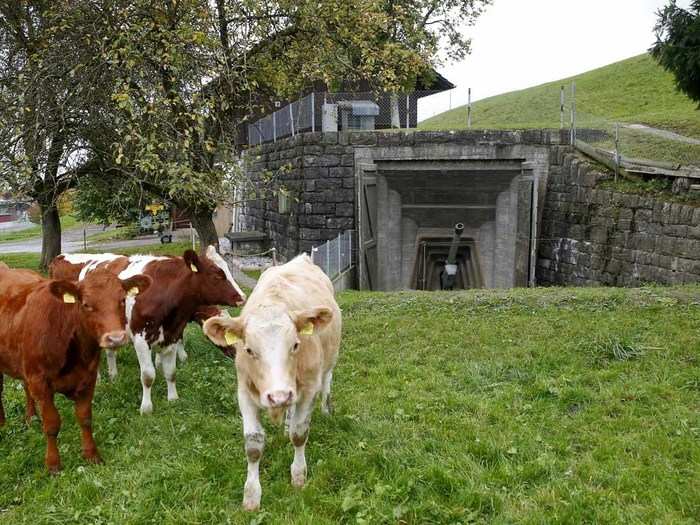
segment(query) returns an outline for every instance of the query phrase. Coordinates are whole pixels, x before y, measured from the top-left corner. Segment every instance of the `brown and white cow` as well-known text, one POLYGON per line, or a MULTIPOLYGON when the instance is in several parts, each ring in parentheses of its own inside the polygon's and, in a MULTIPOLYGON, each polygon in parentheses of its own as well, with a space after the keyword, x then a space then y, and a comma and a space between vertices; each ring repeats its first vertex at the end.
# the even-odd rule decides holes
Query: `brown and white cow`
MULTIPOLYGON (((204 257, 200 257, 192 250, 185 251, 182 257, 161 257, 141 255, 125 256, 110 254, 66 254, 58 256, 50 265, 51 276, 81 280, 97 268, 104 268, 125 280, 138 272, 152 277, 153 283, 149 291, 126 303, 127 330, 133 342, 139 363, 143 390, 140 411, 143 415, 153 411, 151 391, 156 372, 152 359, 152 350, 156 347, 163 348, 156 356, 156 365, 161 364, 167 383, 168 401, 179 399, 175 381, 177 354, 184 354, 183 335, 187 323, 203 313, 202 307, 217 304, 231 306, 241 305, 247 298, 233 278, 226 263, 213 246, 209 246, 204 257)), ((115 354, 108 352, 107 357, 110 377, 115 378, 117 373, 115 354)))
POLYGON ((103 270, 91 273, 85 280, 77 284, 66 280, 48 280, 29 270, 11 270, 0 264, 0 387, 0 426, 4 423, 1 394, 4 374, 24 381, 27 398, 26 414, 28 421, 35 413, 35 400, 39 405, 47 446, 45 460, 46 467, 53 472, 61 468, 57 442, 61 421, 54 403, 54 396, 57 391, 74 401, 76 417, 81 427, 82 452, 85 459, 93 463, 101 462, 92 434, 92 401, 102 348, 113 349, 128 342, 125 326, 124 306, 127 295, 146 291, 152 280, 148 277, 137 274, 122 282, 111 273, 103 270))
POLYGON ((338 356, 341 336, 341 312, 334 298, 333 286, 327 276, 304 254, 284 265, 270 268, 264 272, 238 318, 213 317, 204 322, 204 333, 216 344, 221 346, 233 344, 236 348, 236 359, 238 403, 242 416, 248 471, 244 489, 243 505, 248 511, 259 508, 261 496, 259 465, 264 446, 264 432, 259 416, 260 408, 269 410, 272 419, 279 421, 286 408, 290 439, 296 449, 291 471, 292 485, 299 487, 304 485, 306 478, 305 446, 307 441, 311 414, 316 396, 321 393, 322 410, 327 414, 330 409, 330 393, 333 369, 338 356))

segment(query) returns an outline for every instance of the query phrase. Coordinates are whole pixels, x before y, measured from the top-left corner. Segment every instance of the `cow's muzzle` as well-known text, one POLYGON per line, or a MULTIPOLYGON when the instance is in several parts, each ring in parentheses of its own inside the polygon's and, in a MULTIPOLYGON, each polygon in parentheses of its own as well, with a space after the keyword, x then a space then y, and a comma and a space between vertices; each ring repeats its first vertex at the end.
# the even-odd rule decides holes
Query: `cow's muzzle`
POLYGON ((294 392, 290 389, 280 390, 270 391, 265 394, 265 400, 267 405, 271 408, 279 408, 286 407, 293 403, 294 399, 294 392))
POLYGON ((125 345, 128 341, 128 337, 126 331, 122 330, 109 332, 103 335, 100 341, 100 346, 103 348, 114 348, 125 345))

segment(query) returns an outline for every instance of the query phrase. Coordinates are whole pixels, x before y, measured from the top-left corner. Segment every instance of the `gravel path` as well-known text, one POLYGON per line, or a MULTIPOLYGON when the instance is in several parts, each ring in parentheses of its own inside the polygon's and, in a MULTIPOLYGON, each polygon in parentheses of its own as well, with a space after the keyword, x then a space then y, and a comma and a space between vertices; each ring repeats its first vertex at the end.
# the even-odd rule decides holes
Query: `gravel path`
POLYGON ((627 125, 623 125, 624 128, 641 131, 669 140, 695 145, 700 145, 700 139, 685 136, 669 131, 651 127, 640 124, 631 124, 627 125))

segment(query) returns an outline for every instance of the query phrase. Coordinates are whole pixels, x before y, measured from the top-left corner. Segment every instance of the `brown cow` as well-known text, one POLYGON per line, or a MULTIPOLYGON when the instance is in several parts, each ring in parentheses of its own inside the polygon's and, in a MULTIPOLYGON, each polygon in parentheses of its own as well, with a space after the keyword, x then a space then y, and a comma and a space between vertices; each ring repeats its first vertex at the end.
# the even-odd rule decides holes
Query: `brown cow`
MULTIPOLYGON (((153 409, 151 390, 156 371, 152 359, 152 349, 157 346, 163 348, 156 356, 156 364, 161 364, 167 384, 167 395, 169 401, 178 399, 175 378, 177 354, 184 354, 183 335, 186 325, 202 307, 218 304, 232 306, 243 304, 246 297, 233 279, 226 263, 211 245, 202 258, 191 250, 185 251, 182 257, 162 257, 135 255, 128 257, 111 254, 68 254, 58 256, 51 264, 50 270, 53 277, 69 279, 82 279, 96 269, 103 268, 125 279, 137 273, 142 273, 151 277, 154 283, 151 289, 126 305, 128 328, 139 361, 143 394, 140 409, 141 414, 150 414, 153 409)), ((116 360, 113 352, 106 353, 111 378, 116 377, 116 360)))
MULTIPOLYGON (((4 374, 24 381, 27 394, 27 417, 34 414, 34 400, 39 404, 47 445, 45 463, 49 471, 54 472, 60 469, 60 460, 57 444, 57 436, 62 422, 54 403, 54 394, 58 391, 74 401, 76 416, 81 427, 82 453, 86 460, 93 463, 102 462, 92 435, 92 402, 101 348, 113 349, 128 342, 125 326, 124 304, 128 293, 135 294, 148 289, 152 279, 142 275, 136 275, 122 282, 108 271, 96 271, 79 284, 68 281, 45 279, 30 270, 11 270, 3 265, 0 269, 0 344, 0 387, 4 374)), ((4 416, 0 389, 0 424, 4 423, 4 416)))

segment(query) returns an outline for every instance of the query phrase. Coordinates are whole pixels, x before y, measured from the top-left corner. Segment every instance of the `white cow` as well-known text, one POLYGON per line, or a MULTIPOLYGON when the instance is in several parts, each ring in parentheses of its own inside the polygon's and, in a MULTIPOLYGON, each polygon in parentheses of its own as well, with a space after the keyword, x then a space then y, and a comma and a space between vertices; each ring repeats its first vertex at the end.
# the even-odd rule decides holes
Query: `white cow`
POLYGON ((341 336, 341 312, 334 298, 334 289, 328 277, 304 253, 284 265, 270 268, 264 272, 238 318, 213 317, 204 322, 204 332, 217 346, 235 345, 239 406, 242 416, 248 471, 244 489, 243 505, 246 510, 255 510, 260 507, 261 487, 259 479, 259 464, 264 447, 265 435, 259 416, 260 408, 267 409, 273 421, 279 422, 286 408, 290 439, 296 449, 291 471, 292 484, 300 488, 304 485, 307 471, 305 453, 311 415, 315 398, 320 392, 323 413, 329 413, 332 372, 338 356, 341 336))

